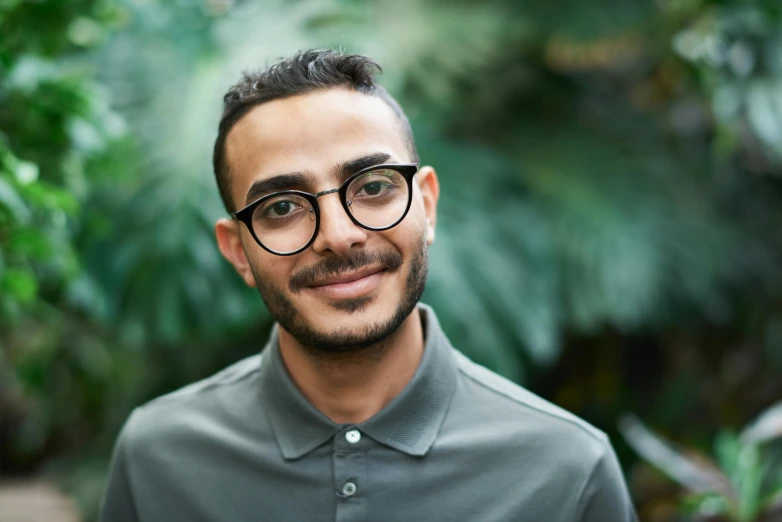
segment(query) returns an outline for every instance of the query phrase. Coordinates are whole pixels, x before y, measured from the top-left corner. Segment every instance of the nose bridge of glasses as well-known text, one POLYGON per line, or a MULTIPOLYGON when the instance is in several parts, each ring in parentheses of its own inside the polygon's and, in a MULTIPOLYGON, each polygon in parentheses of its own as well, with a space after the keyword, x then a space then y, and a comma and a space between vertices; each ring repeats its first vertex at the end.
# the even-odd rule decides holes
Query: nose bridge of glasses
MULTIPOLYGON (((350 212, 337 194, 333 199, 317 200, 320 211, 320 227, 313 238, 315 251, 327 249, 344 254, 352 245, 360 243, 365 240, 366 232, 350 218, 350 212)), ((314 194, 316 198, 325 195, 337 193, 341 190, 338 188, 314 194)))
MULTIPOLYGON (((340 188, 335 188, 328 190, 319 192, 313 195, 316 199, 329 194, 338 193, 340 190, 340 188)), ((338 198, 340 207, 344 208, 344 210, 348 211, 347 207, 344 207, 340 198, 338 198)), ((347 201, 347 205, 350 206, 352 202, 347 201)), ((322 204, 319 204, 320 208, 323 208, 322 204)))
MULTIPOLYGON (((338 193, 340 190, 340 188, 336 188, 327 190, 316 193, 314 196, 318 202, 319 209, 322 215, 324 207, 328 207, 332 205, 328 203, 324 204, 317 200, 322 196, 338 193)), ((341 199, 338 195, 334 204, 339 208, 348 211, 342 203, 341 199)), ((352 203, 347 201, 348 206, 352 203)))
POLYGON ((334 193, 339 192, 340 188, 335 188, 328 190, 319 192, 315 194, 315 198, 319 198, 322 196, 334 193))

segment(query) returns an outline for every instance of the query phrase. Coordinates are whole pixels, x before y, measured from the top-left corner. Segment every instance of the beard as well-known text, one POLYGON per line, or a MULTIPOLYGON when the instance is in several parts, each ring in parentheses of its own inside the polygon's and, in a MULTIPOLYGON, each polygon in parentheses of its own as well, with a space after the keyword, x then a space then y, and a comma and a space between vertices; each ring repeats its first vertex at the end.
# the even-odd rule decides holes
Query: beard
MULTIPOLYGON (((253 266, 252 271, 261 296, 273 319, 309 351, 315 355, 341 354, 360 351, 380 343, 388 338, 396 331, 415 308, 425 289, 428 271, 428 245, 424 236, 417 249, 412 253, 407 270, 404 292, 391 317, 368 324, 359 332, 345 325, 329 332, 318 331, 312 327, 283 290, 262 277, 253 266)), ((398 272, 404 265, 401 255, 396 252, 376 252, 359 251, 344 258, 329 258, 311 267, 303 269, 292 276, 288 285, 289 293, 296 293, 323 275, 333 276, 370 266, 383 266, 387 272, 398 272)), ((365 309, 374 298, 367 296, 357 298, 330 302, 329 306, 350 314, 365 309)))

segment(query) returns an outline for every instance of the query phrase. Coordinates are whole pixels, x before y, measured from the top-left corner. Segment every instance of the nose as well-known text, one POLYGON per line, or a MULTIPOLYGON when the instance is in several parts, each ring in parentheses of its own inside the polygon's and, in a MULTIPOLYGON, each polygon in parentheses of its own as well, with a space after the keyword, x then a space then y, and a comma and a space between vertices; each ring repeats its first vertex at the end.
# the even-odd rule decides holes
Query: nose
POLYGON ((326 255, 330 252, 338 256, 347 256, 353 247, 362 247, 367 241, 367 231, 354 223, 347 214, 337 193, 323 196, 319 198, 320 218, 320 224, 319 231, 311 247, 317 254, 326 255))

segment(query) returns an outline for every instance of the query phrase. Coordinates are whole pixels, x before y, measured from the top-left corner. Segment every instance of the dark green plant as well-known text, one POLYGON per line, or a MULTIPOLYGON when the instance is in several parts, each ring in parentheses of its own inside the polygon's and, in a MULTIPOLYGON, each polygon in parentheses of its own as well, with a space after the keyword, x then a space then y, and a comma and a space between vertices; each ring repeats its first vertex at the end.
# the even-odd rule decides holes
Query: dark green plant
POLYGON ((18 317, 20 304, 31 304, 42 284, 55 288, 77 272, 78 263, 71 242, 73 234, 72 220, 89 191, 85 167, 90 158, 104 150, 108 143, 123 132, 124 122, 109 106, 109 101, 100 85, 94 81, 91 67, 83 61, 88 50, 104 42, 108 32, 122 17, 114 1, 84 0, 73 2, 35 2, 5 1, 0 6, 0 112, 0 261, 1 276, 0 323, 18 317))
POLYGON ((123 119, 109 107, 109 99, 94 78, 92 66, 83 60, 90 49, 103 43, 109 30, 119 22, 121 13, 112 1, 91 0, 72 2, 33 2, 5 1, 0 6, 0 208, 0 441, 0 469, 12 471, 33 465, 54 445, 53 437, 67 423, 68 399, 55 392, 80 371, 64 376, 63 368, 95 367, 95 361, 87 362, 90 346, 57 347, 66 332, 72 334, 71 341, 96 335, 63 301, 70 285, 80 273, 80 261, 75 243, 83 203, 90 193, 92 180, 87 165, 125 132, 123 119))
POLYGON ((681 504, 683 513, 691 516, 693 520, 718 522, 772 522, 782 517, 782 447, 778 439, 782 437, 782 402, 764 412, 738 434, 726 429, 720 430, 714 439, 714 457, 710 458, 694 449, 677 449, 663 438, 652 431, 633 415, 625 415, 620 422, 620 429, 625 439, 638 454, 684 488, 688 493, 682 500, 681 504))

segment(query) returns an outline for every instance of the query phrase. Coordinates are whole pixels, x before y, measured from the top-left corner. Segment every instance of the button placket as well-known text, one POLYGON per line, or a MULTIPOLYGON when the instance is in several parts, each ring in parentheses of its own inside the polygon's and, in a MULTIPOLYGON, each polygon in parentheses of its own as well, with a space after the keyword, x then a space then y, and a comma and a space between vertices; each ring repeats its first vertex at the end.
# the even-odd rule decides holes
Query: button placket
POLYGON ((333 439, 334 491, 337 498, 335 522, 354 522, 365 521, 367 516, 367 501, 368 485, 366 479, 366 447, 361 432, 353 427, 339 434, 333 439))

